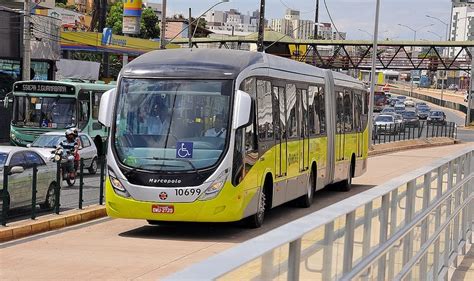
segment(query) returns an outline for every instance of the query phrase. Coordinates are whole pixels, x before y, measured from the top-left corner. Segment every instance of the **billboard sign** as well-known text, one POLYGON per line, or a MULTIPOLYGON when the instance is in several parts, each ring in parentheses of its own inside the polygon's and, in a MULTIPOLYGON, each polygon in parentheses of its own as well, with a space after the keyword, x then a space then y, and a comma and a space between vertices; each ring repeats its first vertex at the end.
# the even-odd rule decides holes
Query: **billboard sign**
POLYGON ((123 0, 123 21, 122 32, 125 34, 140 34, 140 24, 142 9, 142 0, 123 0))

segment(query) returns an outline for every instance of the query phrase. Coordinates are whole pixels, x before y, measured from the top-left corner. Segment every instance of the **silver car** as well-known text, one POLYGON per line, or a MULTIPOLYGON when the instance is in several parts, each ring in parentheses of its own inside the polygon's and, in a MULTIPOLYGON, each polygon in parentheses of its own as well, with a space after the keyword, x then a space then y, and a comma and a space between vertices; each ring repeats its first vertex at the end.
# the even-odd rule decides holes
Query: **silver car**
MULTIPOLYGON (((32 198, 33 166, 36 164, 38 168, 37 179, 37 201, 41 208, 48 209, 54 207, 55 201, 55 188, 57 187, 56 178, 56 166, 45 159, 37 152, 25 148, 5 146, 0 146, 0 182, 3 182, 4 172, 5 166, 8 166, 8 189, 10 196, 10 208, 14 208, 31 206, 32 198)), ((4 204, 0 199, 0 206, 4 204)))
MULTIPOLYGON (((50 161, 53 157, 54 156, 52 152, 61 142, 65 137, 64 133, 60 132, 49 132, 41 135, 30 145, 28 147, 32 148, 50 161)), ((79 135, 81 146, 79 149, 79 154, 81 158, 84 162, 84 166, 90 174, 95 174, 97 171, 97 162, 98 156, 97 149, 94 143, 91 138, 87 134, 83 133, 79 133, 79 135)))

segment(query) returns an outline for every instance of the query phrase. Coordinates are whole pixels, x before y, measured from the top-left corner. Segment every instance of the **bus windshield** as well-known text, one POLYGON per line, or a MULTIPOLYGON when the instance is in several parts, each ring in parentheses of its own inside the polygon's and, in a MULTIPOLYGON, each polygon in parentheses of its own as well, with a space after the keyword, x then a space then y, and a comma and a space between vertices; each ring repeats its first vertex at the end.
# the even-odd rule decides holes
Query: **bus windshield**
POLYGON ((217 163, 223 152, 228 138, 230 114, 230 96, 232 92, 232 80, 170 80, 148 79, 123 79, 120 86, 117 110, 114 144, 118 158, 124 165, 145 170, 158 171, 185 171, 201 169, 212 166, 217 163))
POLYGON ((72 98, 47 97, 16 96, 14 99, 14 110, 12 124, 18 126, 38 128, 42 127, 45 128, 56 128, 61 129, 75 127, 76 123, 75 119, 76 113, 76 99, 72 98))

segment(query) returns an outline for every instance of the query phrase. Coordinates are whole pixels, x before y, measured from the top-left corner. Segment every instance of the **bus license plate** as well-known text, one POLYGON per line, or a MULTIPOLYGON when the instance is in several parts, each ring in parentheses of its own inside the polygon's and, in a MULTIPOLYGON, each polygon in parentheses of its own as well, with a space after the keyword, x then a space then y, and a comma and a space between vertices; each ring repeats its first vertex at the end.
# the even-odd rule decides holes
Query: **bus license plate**
POLYGON ((174 212, 174 206, 170 205, 152 205, 152 213, 170 214, 173 214, 174 212))

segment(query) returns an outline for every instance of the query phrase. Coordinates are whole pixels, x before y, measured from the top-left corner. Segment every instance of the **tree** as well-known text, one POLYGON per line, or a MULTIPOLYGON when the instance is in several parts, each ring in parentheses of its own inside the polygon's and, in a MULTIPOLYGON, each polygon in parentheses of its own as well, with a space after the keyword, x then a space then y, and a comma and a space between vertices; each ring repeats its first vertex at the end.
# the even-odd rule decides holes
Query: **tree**
MULTIPOLYGON (((151 8, 145 8, 142 12, 140 27, 140 33, 138 37, 146 39, 156 38, 160 36, 159 22, 158 18, 155 13, 151 8)), ((121 2, 115 2, 110 8, 106 21, 106 26, 112 29, 113 34, 123 35, 122 31, 123 3, 121 2)))
POLYGON ((152 38, 156 38, 160 36, 159 20, 152 8, 147 8, 143 10, 141 19, 140 28, 140 37, 148 39, 152 38))

